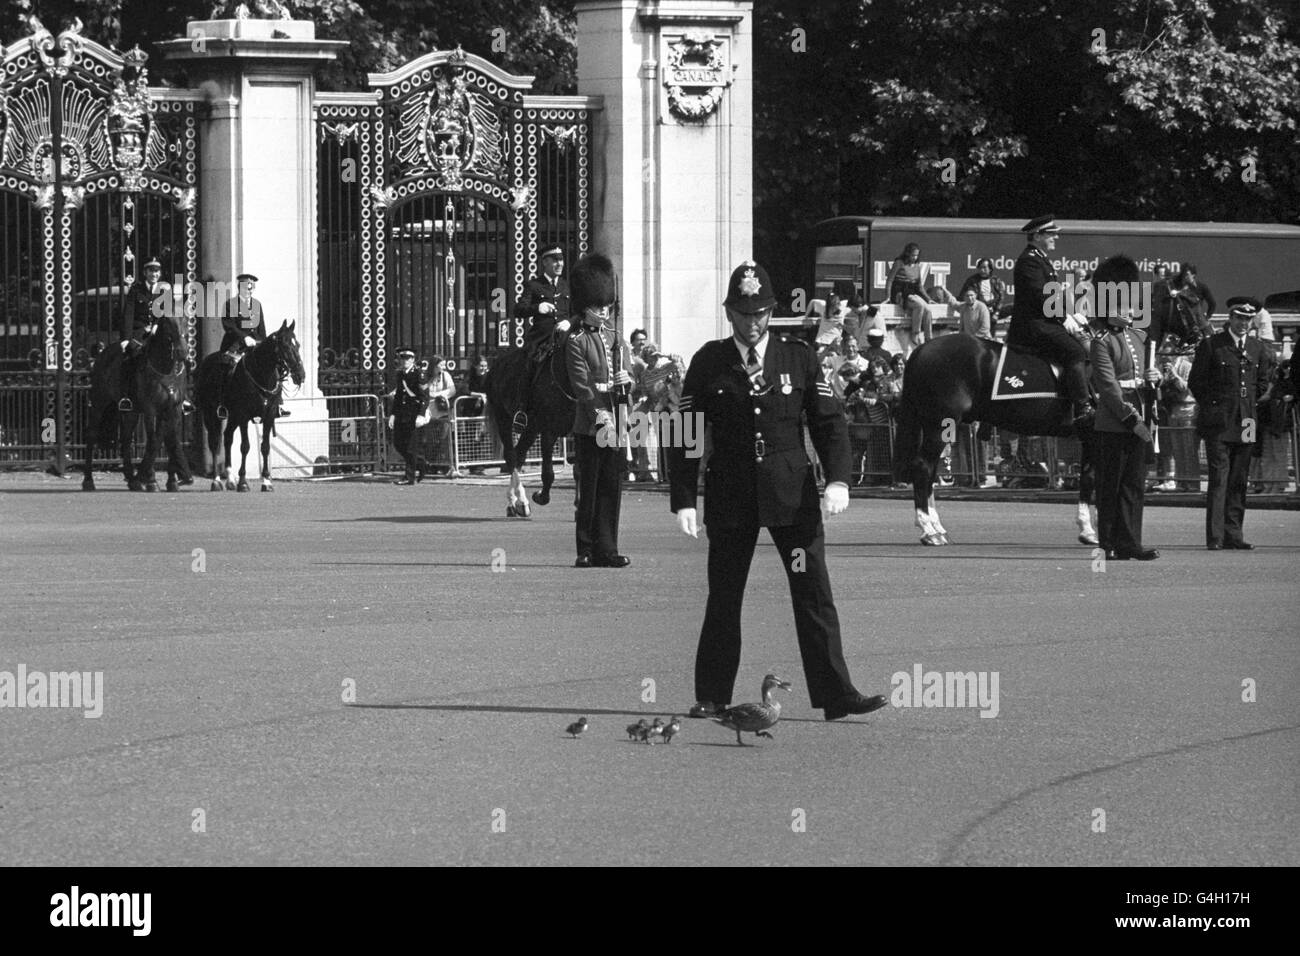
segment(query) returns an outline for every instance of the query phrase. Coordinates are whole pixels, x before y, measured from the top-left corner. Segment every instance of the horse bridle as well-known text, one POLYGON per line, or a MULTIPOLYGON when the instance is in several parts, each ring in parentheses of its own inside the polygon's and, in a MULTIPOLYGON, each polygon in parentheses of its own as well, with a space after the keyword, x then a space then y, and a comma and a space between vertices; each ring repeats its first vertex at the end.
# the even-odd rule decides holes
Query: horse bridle
POLYGON ((262 386, 252 375, 247 366, 247 361, 239 362, 247 378, 264 396, 268 398, 279 393, 281 387, 292 370, 282 354, 281 343, 279 339, 275 339, 275 366, 276 378, 274 384, 269 388, 262 386))

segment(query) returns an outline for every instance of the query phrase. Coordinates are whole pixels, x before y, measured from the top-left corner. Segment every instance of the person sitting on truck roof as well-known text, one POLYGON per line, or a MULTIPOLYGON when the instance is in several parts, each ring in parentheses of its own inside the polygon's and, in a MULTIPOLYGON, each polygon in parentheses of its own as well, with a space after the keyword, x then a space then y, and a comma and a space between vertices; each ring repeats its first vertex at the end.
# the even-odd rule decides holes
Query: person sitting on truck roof
POLYGON ((1016 262, 1014 272, 1014 310, 1007 336, 1007 345, 1021 348, 1062 364, 1062 379, 1073 406, 1073 423, 1076 428, 1090 426, 1092 416, 1086 366, 1088 352, 1071 331, 1079 326, 1075 319, 1063 316, 1056 318, 1052 313, 1060 314, 1060 310, 1052 308, 1053 288, 1060 290, 1061 285, 1048 254, 1053 251, 1060 231, 1051 215, 1036 217, 1020 230, 1027 235, 1029 243, 1016 262))
POLYGON ((890 302, 904 310, 904 316, 896 327, 896 334, 905 355, 932 337, 931 316, 926 306, 931 300, 923 288, 919 245, 913 242, 906 244, 901 254, 895 260, 886 281, 886 286, 890 302))

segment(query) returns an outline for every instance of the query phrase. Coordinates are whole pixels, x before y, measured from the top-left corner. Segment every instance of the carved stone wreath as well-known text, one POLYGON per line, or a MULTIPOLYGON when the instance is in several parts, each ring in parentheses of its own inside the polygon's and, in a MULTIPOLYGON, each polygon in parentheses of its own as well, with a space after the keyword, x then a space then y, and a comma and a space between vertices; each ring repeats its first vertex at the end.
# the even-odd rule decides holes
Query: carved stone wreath
POLYGON ((700 31, 690 31, 668 44, 668 55, 664 81, 667 90, 669 111, 682 119, 690 121, 702 120, 714 112, 719 104, 725 88, 732 83, 723 41, 700 31))

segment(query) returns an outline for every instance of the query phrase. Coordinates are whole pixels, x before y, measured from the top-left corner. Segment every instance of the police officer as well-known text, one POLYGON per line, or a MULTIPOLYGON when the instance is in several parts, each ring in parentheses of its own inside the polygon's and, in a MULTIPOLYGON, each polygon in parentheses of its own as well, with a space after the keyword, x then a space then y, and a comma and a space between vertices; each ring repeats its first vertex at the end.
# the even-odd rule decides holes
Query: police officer
MULTIPOLYGON (((760 527, 766 527, 781 554, 787 572, 801 654, 813 706, 823 709, 827 721, 884 707, 884 696, 864 697, 854 687, 842 652, 840 630, 825 561, 824 532, 813 471, 805 450, 801 416, 806 415, 813 442, 827 474, 826 513, 835 515, 847 509, 851 458, 845 418, 810 346, 799 339, 767 333, 776 299, 766 269, 749 260, 732 272, 724 305, 734 334, 705 344, 691 360, 678 410, 710 426, 713 450, 705 472, 705 523, 709 541, 708 573, 709 595, 695 663, 696 717, 710 716, 730 703, 740 660, 742 599, 760 527)), ((671 508, 683 533, 697 537, 696 499, 699 458, 688 456, 681 440, 672 440, 670 451, 671 508)))
POLYGON ((1106 316, 1107 329, 1091 339, 1091 381, 1099 399, 1094 428, 1099 449, 1095 494, 1098 513, 1098 541, 1107 559, 1149 561, 1159 558, 1159 551, 1142 546, 1142 523, 1150 433, 1142 413, 1142 402, 1139 393, 1144 381, 1155 385, 1161 373, 1146 363, 1144 342, 1132 328, 1132 313, 1106 316))
POLYGON ((618 532, 622 487, 626 466, 626 449, 621 437, 623 422, 619 420, 631 381, 629 350, 610 320, 617 293, 611 263, 605 256, 594 253, 580 259, 573 272, 573 310, 581 319, 581 326, 566 344, 566 362, 575 402, 574 434, 576 441, 577 500, 576 515, 576 567, 627 567, 631 559, 618 553, 618 532))
POLYGON ((428 392, 415 365, 415 353, 412 349, 403 347, 396 352, 399 364, 394 389, 388 393, 391 403, 388 423, 393 435, 392 440, 395 448, 405 461, 405 472, 402 479, 394 481, 395 485, 413 485, 424 477, 423 463, 412 450, 412 439, 417 426, 417 418, 426 411, 429 400, 428 392))
POLYGON ((142 276, 133 283, 128 291, 121 337, 121 346, 125 355, 120 368, 120 392, 119 409, 128 412, 135 410, 131 395, 134 385, 135 358, 157 322, 170 308, 171 286, 161 280, 161 264, 156 258, 152 258, 142 266, 142 276))
MULTIPOLYGON (((266 332, 262 303, 252 295, 259 277, 250 273, 242 273, 237 276, 237 295, 228 300, 223 310, 222 326, 225 332, 220 348, 225 357, 226 373, 223 380, 217 413, 219 420, 228 418, 224 402, 225 390, 246 350, 265 340, 266 332)), ((288 417, 291 413, 281 405, 277 411, 276 418, 288 417)))
POLYGON ((1017 259, 1014 270, 1014 308, 1006 339, 1008 345, 1025 349, 1062 364, 1064 385, 1073 405, 1074 427, 1088 427, 1092 418, 1086 367, 1088 352, 1068 327, 1078 324, 1065 316, 1064 298, 1058 278, 1048 254, 1053 251, 1060 231, 1052 216, 1041 216, 1028 222, 1021 231, 1027 235, 1029 244, 1017 259))
POLYGON ((1208 469, 1206 534, 1207 550, 1253 550, 1253 546, 1242 539, 1249 465, 1258 426, 1256 401, 1267 389, 1274 363, 1272 350, 1258 339, 1247 335, 1260 306, 1258 299, 1246 299, 1230 307, 1226 329, 1200 342, 1187 383, 1198 404, 1197 434, 1204 439, 1208 469))
POLYGON ((557 338, 570 330, 570 288, 563 275, 565 261, 561 246, 554 245, 542 250, 539 274, 526 282, 523 294, 516 305, 516 315, 529 319, 529 328, 525 335, 524 347, 533 363, 532 370, 525 384, 517 417, 521 428, 526 425, 526 412, 531 392, 542 363, 552 354, 557 338))

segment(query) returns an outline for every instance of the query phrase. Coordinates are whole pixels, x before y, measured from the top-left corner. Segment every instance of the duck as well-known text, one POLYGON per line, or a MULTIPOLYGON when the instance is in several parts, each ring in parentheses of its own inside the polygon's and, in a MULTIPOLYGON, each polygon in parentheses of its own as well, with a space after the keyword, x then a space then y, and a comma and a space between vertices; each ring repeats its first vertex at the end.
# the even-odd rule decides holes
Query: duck
POLYGON ((641 718, 638 722, 627 726, 626 731, 630 740, 635 740, 639 738, 643 730, 649 726, 649 722, 645 718, 641 718))
POLYGON ((657 717, 651 726, 643 728, 640 733, 640 739, 649 744, 653 744, 656 737, 661 737, 664 724, 663 720, 657 717))
POLYGON ((785 690, 792 690, 792 684, 769 673, 763 679, 761 687, 762 703, 744 703, 729 707, 713 718, 715 722, 736 732, 738 745, 745 746, 741 736, 741 732, 753 732, 756 736, 773 739, 768 729, 775 726, 780 717, 780 704, 773 699, 773 691, 778 688, 785 690))
POLYGON ((588 724, 587 718, 583 716, 576 722, 569 724, 564 731, 574 738, 586 731, 588 724))
POLYGON ((673 716, 668 724, 662 729, 662 736, 666 744, 671 742, 672 738, 681 731, 681 718, 677 716, 673 716))

